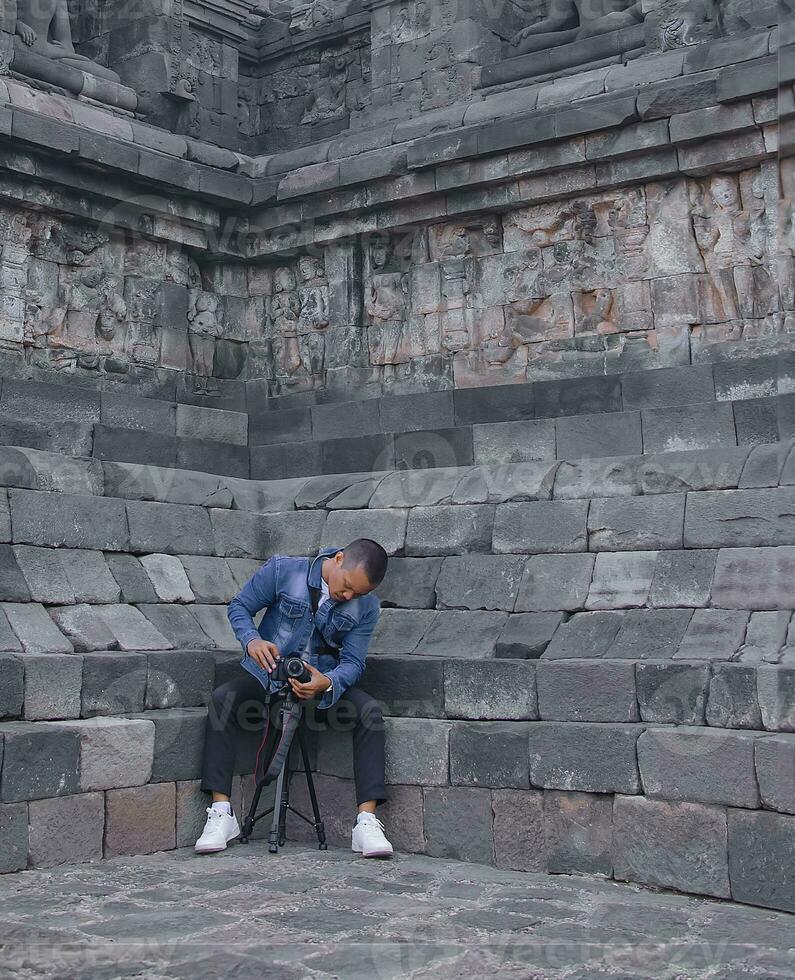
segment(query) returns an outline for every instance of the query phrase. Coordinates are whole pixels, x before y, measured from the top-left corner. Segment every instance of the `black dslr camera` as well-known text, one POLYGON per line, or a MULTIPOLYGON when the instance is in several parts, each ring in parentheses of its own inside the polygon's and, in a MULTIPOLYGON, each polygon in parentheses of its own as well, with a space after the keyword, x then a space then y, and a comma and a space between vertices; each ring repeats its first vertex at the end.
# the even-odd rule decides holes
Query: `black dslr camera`
POLYGON ((294 656, 289 656, 285 658, 279 658, 271 674, 272 679, 286 683, 291 678, 303 683, 310 681, 312 676, 305 663, 300 657, 294 656))

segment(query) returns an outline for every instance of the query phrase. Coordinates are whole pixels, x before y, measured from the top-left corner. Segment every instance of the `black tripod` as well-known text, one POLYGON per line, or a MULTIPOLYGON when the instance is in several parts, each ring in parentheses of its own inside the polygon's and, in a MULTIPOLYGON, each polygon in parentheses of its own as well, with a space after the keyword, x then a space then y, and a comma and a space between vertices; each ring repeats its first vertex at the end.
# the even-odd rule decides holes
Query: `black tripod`
POLYGON ((273 699, 281 701, 280 720, 281 737, 276 743, 273 753, 263 776, 258 779, 253 799, 241 831, 241 843, 247 843, 257 822, 272 813, 273 817, 268 837, 269 853, 277 853, 279 847, 286 843, 286 819, 288 810, 315 828, 320 850, 328 850, 324 826, 320 813, 309 760, 305 737, 301 725, 303 706, 295 696, 290 686, 285 684, 284 688, 272 695, 273 699), (308 818, 293 807, 289 801, 290 776, 289 765, 289 752, 294 734, 297 734, 313 812, 314 820, 308 818), (256 814, 262 791, 276 778, 275 805, 260 814, 256 814))

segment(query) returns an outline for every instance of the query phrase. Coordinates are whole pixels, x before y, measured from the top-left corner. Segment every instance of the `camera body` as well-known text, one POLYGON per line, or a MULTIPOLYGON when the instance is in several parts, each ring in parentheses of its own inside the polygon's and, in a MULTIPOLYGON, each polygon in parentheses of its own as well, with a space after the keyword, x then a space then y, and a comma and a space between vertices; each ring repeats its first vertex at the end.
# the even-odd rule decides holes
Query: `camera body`
POLYGON ((291 678, 303 683, 309 682, 312 676, 305 663, 300 657, 294 656, 290 656, 283 658, 279 658, 271 674, 271 679, 286 683, 291 678))

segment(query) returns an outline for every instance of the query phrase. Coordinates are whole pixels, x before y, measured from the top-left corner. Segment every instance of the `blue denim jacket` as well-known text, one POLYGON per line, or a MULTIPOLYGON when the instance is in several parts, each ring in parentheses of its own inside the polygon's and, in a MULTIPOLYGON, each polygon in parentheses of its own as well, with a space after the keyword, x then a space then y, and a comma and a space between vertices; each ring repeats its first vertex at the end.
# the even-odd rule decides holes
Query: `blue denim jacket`
POLYGON ((322 559, 336 554, 340 549, 330 547, 311 560, 278 555, 271 558, 258 570, 228 606, 228 617, 235 634, 244 651, 242 666, 260 681, 268 692, 283 686, 278 682, 272 682, 270 674, 253 660, 246 651, 249 641, 259 637, 276 645, 282 657, 295 654, 300 656, 309 637, 309 663, 331 679, 332 685, 316 705, 323 709, 332 707, 346 689, 356 684, 364 671, 368 646, 380 613, 379 599, 372 593, 346 601, 326 600, 313 617, 309 587, 320 588, 322 559), (267 609, 257 629, 252 617, 263 609, 267 609))

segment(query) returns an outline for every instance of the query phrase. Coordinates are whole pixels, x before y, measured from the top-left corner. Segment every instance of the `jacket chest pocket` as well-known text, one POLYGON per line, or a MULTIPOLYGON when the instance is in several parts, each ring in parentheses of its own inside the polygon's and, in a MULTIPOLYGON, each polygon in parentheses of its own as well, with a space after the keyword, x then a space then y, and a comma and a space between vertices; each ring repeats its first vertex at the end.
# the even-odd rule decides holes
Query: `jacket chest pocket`
POLYGON ((279 600, 278 607, 279 615, 276 640, 274 641, 282 653, 297 639, 303 625, 308 611, 308 607, 299 602, 284 597, 279 600))

